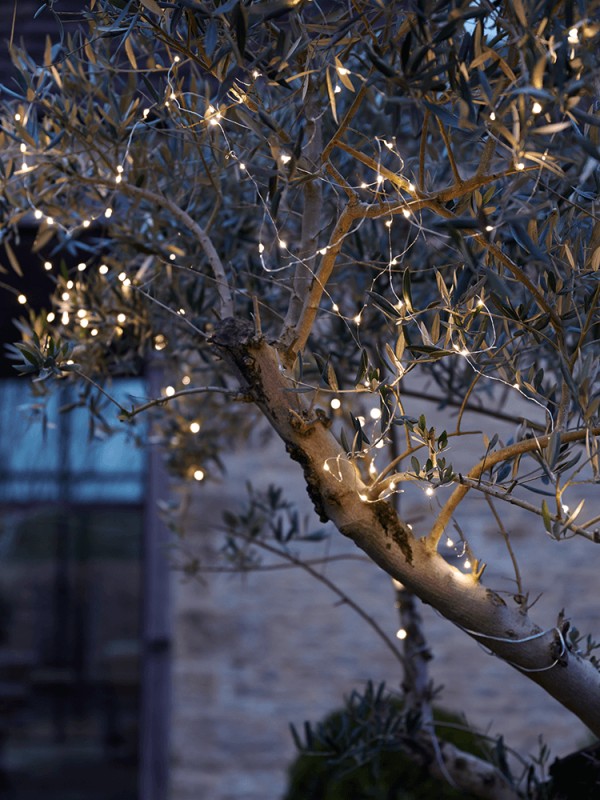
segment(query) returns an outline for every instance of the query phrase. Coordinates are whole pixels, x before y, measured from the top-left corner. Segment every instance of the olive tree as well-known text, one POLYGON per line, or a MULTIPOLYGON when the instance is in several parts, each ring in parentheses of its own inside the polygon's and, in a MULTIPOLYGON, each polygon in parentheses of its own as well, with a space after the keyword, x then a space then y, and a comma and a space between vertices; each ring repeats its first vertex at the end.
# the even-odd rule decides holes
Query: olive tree
MULTIPOLYGON (((515 669, 526 675, 600 735, 600 674, 591 650, 560 615, 553 629, 540 628, 516 561, 514 592, 501 592, 485 581, 483 559, 464 535, 458 562, 444 557, 459 532, 465 497, 478 492, 511 557, 510 538, 502 523, 503 503, 518 507, 529 537, 586 538, 594 558, 599 515, 571 498, 599 476, 598 322, 600 224, 597 217, 599 22, 573 0, 419 0, 385 3, 374 0, 227 0, 95 0, 81 16, 84 27, 48 44, 40 65, 12 42, 19 78, 3 87, 1 134, 3 241, 12 262, 11 238, 25 220, 38 225, 35 249, 57 282, 52 311, 31 318, 20 345, 21 371, 49 384, 55 379, 76 381, 94 410, 110 396, 109 376, 137 370, 151 358, 161 358, 170 380, 161 396, 117 406, 121 424, 135 424, 141 412, 158 413, 172 467, 188 480, 209 479, 220 467, 219 453, 264 417, 300 470, 314 508, 406 590, 412 592, 515 669), (477 463, 460 465, 463 415, 476 412, 484 429, 477 463), (401 491, 437 503, 437 513, 410 526, 397 509, 401 491), (433 397, 444 411, 446 426, 430 425, 421 405, 433 397), (205 414, 212 419, 201 437, 189 437, 190 422, 205 414), (58 266, 62 247, 77 255, 80 264, 71 271, 58 266)), ((473 768, 480 796, 515 796, 515 789, 481 764, 473 768)))

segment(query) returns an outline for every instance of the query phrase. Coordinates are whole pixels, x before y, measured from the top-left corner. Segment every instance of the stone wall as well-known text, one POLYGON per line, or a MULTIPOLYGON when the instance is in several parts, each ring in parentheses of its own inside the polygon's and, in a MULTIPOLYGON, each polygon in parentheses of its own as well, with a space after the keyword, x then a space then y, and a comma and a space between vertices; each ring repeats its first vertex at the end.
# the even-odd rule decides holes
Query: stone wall
MULTIPOLYGON (((368 625, 318 581, 295 568, 259 574, 209 575, 191 579, 175 574, 175 666, 174 679, 172 800, 278 800, 285 786, 285 768, 295 754, 288 724, 318 719, 340 704, 343 696, 369 679, 398 688, 402 670, 392 652, 368 625)), ((536 754, 541 733, 555 755, 564 754, 586 742, 587 731, 575 718, 530 681, 490 655, 429 608, 423 608, 426 631, 435 656, 430 671, 436 684, 444 686, 440 701, 450 709, 463 709, 472 723, 491 734, 503 733, 508 745, 536 754)), ((532 598, 545 591, 531 613, 540 624, 551 628, 563 606, 580 630, 600 634, 592 603, 597 583, 594 546, 580 539, 557 543, 545 535, 541 519, 525 518, 527 537, 520 510, 505 504, 500 509, 532 598)), ((298 466, 288 461, 279 443, 231 458, 226 483, 201 486, 188 512, 183 549, 209 562, 221 539, 210 528, 219 521, 222 508, 235 506, 238 493, 249 476, 258 487, 273 482, 282 485, 308 509, 298 466)), ((369 562, 342 559, 326 566, 324 573, 372 615, 392 638, 397 627, 392 586, 386 575, 369 562)), ((491 562, 484 579, 491 587, 515 591, 507 549, 480 495, 469 497, 463 527, 481 559, 491 562)), ((416 526, 424 525, 429 503, 420 489, 402 495, 403 514, 416 526)), ((335 555, 359 552, 334 531, 330 540, 320 545, 296 545, 302 555, 335 555)), ((473 436, 469 447, 454 448, 453 464, 474 462, 483 451, 481 436, 473 436)), ((481 419, 467 421, 464 430, 481 428, 481 419)))

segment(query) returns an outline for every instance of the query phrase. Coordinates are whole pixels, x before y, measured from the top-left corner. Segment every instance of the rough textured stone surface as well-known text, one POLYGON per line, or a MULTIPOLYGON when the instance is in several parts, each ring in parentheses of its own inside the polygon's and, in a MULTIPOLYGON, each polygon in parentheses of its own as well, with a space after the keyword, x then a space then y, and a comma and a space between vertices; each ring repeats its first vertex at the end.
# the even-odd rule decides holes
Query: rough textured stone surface
MULTIPOLYGON (((401 666, 377 634, 324 586, 296 568, 259 574, 205 575, 199 578, 175 577, 176 629, 172 800, 278 800, 284 791, 286 766, 295 755, 288 724, 317 719, 339 705, 343 696, 369 679, 397 688, 401 679, 401 666)), ((430 671, 435 684, 444 686, 440 702, 448 708, 464 710, 472 723, 493 735, 502 732, 508 745, 536 754, 541 733, 555 755, 564 754, 587 742, 585 727, 529 680, 495 658, 427 606, 422 614, 434 655, 430 671)), ((543 591, 531 614, 541 625, 552 628, 562 607, 581 631, 600 634, 591 598, 596 584, 596 548, 584 540, 555 542, 545 535, 542 522, 507 504, 498 506, 532 598, 543 591)), ((185 550, 209 562, 221 540, 210 528, 220 521, 222 508, 234 507, 248 477, 257 486, 282 485, 311 513, 298 466, 290 462, 276 442, 230 459, 226 483, 201 486, 187 516, 185 550)), ((330 563, 323 571, 357 602, 393 637, 397 626, 391 582, 377 567, 365 561, 349 560, 330 563)), ((484 498, 471 491, 460 519, 477 557, 489 563, 484 583, 509 594, 515 592, 514 576, 504 542, 490 516, 484 498)), ((403 513, 417 531, 425 528, 423 488, 411 486, 401 498, 403 513)), ((326 543, 295 546, 294 550, 307 557, 349 553, 361 555, 335 531, 326 543)), ((474 436, 448 455, 457 468, 472 464, 484 453, 481 436, 474 436)), ((481 429, 481 419, 470 420, 463 428, 481 429)), ((593 510, 594 490, 586 492, 593 510)))

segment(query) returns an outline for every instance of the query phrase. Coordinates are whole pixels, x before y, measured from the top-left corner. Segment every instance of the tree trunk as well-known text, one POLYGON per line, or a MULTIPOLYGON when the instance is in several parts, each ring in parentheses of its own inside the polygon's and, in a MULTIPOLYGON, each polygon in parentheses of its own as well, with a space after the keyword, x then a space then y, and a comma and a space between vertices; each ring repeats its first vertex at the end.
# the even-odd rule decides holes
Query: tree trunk
POLYGON ((283 441, 290 456, 301 465, 310 497, 321 520, 331 520, 342 534, 348 537, 385 571, 494 653, 538 684, 600 736, 600 674, 592 664, 568 649, 558 628, 545 632, 531 620, 523 609, 509 607, 502 597, 484 586, 471 575, 463 574, 415 536, 386 500, 364 501, 368 488, 331 432, 328 417, 322 410, 310 411, 302 393, 295 392, 294 380, 287 375, 277 349, 255 333, 251 324, 229 318, 218 325, 213 340, 220 353, 237 371, 244 391, 249 393, 283 441))

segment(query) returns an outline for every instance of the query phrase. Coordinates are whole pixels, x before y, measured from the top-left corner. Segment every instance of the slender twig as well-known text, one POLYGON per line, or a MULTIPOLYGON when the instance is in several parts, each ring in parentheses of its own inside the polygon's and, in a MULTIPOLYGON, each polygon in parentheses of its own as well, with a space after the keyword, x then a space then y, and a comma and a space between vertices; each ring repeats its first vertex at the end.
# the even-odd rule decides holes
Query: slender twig
POLYGON ((450 139, 445 127, 440 119, 436 117, 437 124, 443 139, 453 175, 455 180, 456 185, 462 187, 463 182, 455 160, 451 145, 450 139))
POLYGON ((223 394, 234 400, 246 401, 248 399, 246 395, 239 391, 219 386, 205 386, 201 387, 192 387, 177 391, 172 394, 153 399, 140 406, 136 406, 129 410, 121 408, 128 419, 133 417, 153 407, 164 405, 171 401, 183 396, 208 393, 218 393, 223 394))
MULTIPOLYGON (((183 209, 170 199, 159 192, 155 192, 124 182, 119 185, 119 191, 125 194, 144 199, 151 203, 162 207, 170 213, 188 229, 195 236, 206 256, 214 276, 220 301, 220 312, 221 318, 231 317, 234 313, 233 299, 223 264, 210 237, 202 226, 198 223, 183 209)), ((94 181, 96 185, 104 185, 114 188, 114 183, 95 177, 94 181)))
MULTIPOLYGON (((542 436, 526 439, 503 448, 493 453, 487 453, 485 457, 473 467, 465 477, 469 481, 477 482, 484 472, 502 461, 512 460, 523 454, 542 449, 548 445, 551 434, 547 434, 542 436)), ((451 519, 456 509, 462 501, 472 486, 465 482, 456 488, 439 513, 427 537, 428 545, 435 550, 448 523, 451 519)), ((588 428, 568 432, 561 435, 561 443, 570 443, 584 440, 589 433, 588 428)), ((592 435, 596 436, 600 435, 600 427, 592 429, 592 435)))

